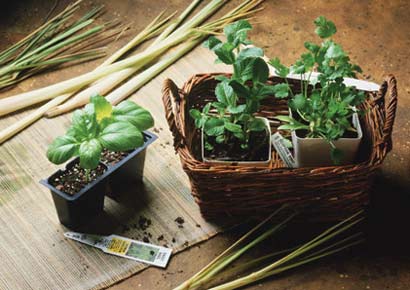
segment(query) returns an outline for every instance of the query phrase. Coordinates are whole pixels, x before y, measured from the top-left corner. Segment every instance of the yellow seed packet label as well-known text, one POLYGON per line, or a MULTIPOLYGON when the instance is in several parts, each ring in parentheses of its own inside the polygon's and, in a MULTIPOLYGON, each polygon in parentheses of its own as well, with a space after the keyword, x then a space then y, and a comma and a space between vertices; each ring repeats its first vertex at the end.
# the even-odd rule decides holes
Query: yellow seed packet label
POLYGON ((111 242, 109 243, 107 247, 107 251, 118 254, 125 255, 131 243, 130 241, 125 240, 117 238, 112 238, 111 242))

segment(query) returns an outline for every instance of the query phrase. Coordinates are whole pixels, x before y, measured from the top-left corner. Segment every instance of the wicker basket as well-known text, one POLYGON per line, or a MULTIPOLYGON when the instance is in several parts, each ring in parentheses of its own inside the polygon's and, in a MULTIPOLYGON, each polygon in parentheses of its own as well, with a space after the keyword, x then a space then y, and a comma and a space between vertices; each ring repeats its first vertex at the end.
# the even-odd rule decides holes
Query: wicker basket
MULTIPOLYGON (((260 216, 285 203, 297 207, 302 206, 306 214, 305 218, 316 221, 330 221, 339 220, 362 208, 368 203, 370 190, 374 176, 388 152, 392 149, 392 141, 391 137, 397 104, 396 79, 392 76, 388 76, 377 93, 367 93, 368 98, 362 106, 366 113, 360 120, 364 131, 363 140, 359 150, 359 158, 353 165, 316 168, 286 168, 274 150, 272 150, 272 161, 269 167, 245 167, 230 165, 211 165, 201 161, 200 131, 196 129, 193 120, 188 113, 191 108, 201 109, 207 102, 215 100, 214 90, 217 83, 215 78, 219 73, 194 75, 180 90, 169 78, 164 82, 163 99, 167 120, 174 139, 174 147, 180 157, 183 168, 189 177, 192 193, 204 217, 208 219, 232 216, 237 217, 260 216), (386 94, 390 98, 385 102, 386 94)), ((263 101, 259 115, 269 119, 273 134, 281 124, 272 117, 288 113, 287 101, 269 97, 263 101)), ((290 84, 296 93, 299 86, 295 80, 289 79, 290 84)), ((272 76, 269 80, 273 85, 283 80, 272 76)))

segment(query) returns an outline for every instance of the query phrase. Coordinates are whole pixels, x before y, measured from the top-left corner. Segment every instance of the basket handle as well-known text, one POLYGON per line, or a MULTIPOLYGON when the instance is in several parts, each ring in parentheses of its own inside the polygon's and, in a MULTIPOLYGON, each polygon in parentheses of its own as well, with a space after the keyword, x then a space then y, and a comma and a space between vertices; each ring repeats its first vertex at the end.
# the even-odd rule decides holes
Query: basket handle
POLYGON ((174 138, 174 145, 175 151, 184 144, 185 144, 185 140, 182 128, 180 123, 177 119, 178 113, 180 106, 181 99, 177 85, 170 79, 166 79, 164 82, 162 92, 163 94, 162 99, 165 111, 166 118, 171 132, 174 138))
POLYGON ((385 106, 384 112, 385 114, 385 120, 383 128, 383 135, 382 142, 387 144, 387 153, 392 149, 392 134, 393 128, 397 107, 398 98, 397 89, 397 85, 396 78, 392 75, 387 75, 383 83, 380 88, 381 96, 381 100, 385 106), (388 94, 388 100, 385 99, 388 94))

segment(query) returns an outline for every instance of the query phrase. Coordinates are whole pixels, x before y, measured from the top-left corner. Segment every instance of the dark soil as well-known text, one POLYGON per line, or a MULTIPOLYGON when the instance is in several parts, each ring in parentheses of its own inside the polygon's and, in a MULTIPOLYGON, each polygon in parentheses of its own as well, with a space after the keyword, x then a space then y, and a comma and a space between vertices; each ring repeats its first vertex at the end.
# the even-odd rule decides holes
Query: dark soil
POLYGON ((110 151, 105 149, 102 153, 101 161, 105 164, 109 166, 113 166, 114 165, 123 159, 130 154, 130 151, 126 152, 120 152, 110 151))
POLYGON ((208 159, 212 159, 220 161, 266 161, 268 158, 270 145, 269 140, 268 131, 261 131, 259 132, 252 132, 250 136, 249 143, 249 149, 244 149, 240 147, 241 143, 236 139, 232 138, 231 142, 220 144, 216 143, 214 138, 207 137, 209 142, 214 146, 213 151, 205 151, 205 157, 208 159))
POLYGON ((107 169, 102 165, 98 165, 98 167, 90 172, 90 176, 88 178, 84 169, 79 166, 79 164, 75 164, 74 166, 69 169, 64 171, 58 176, 49 182, 57 189, 61 191, 70 195, 74 195, 82 189, 87 185, 96 179, 97 177, 102 175, 107 169))

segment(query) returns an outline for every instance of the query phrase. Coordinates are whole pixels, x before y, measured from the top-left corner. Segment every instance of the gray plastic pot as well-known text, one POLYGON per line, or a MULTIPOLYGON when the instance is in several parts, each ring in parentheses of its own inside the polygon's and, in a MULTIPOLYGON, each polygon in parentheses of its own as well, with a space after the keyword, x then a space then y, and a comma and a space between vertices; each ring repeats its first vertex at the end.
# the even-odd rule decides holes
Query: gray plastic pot
MULTIPOLYGON (((297 136, 297 131, 292 131, 291 133, 294 150, 294 156, 296 167, 316 167, 333 166, 334 164, 331 158, 331 147, 328 142, 321 138, 304 138, 297 136)), ((357 113, 352 115, 352 125, 357 131, 357 138, 340 138, 332 143, 343 152, 343 159, 340 165, 352 164, 356 157, 359 146, 363 136, 362 130, 357 113)))
POLYGON ((218 165, 229 165, 254 166, 268 166, 271 160, 271 145, 270 147, 271 141, 271 130, 269 122, 267 118, 260 117, 256 117, 263 120, 267 128, 267 131, 269 135, 269 149, 268 156, 266 156, 266 160, 262 161, 223 161, 216 159, 210 159, 205 157, 204 138, 204 133, 202 129, 201 133, 201 146, 202 160, 207 163, 218 165))

